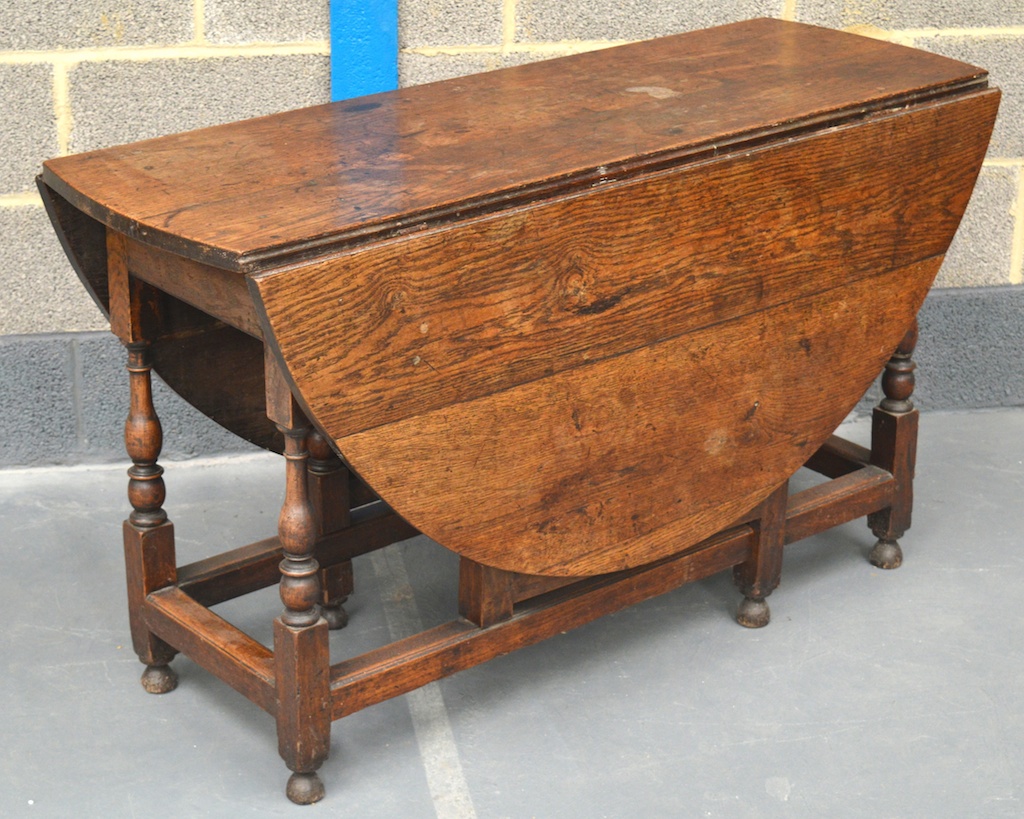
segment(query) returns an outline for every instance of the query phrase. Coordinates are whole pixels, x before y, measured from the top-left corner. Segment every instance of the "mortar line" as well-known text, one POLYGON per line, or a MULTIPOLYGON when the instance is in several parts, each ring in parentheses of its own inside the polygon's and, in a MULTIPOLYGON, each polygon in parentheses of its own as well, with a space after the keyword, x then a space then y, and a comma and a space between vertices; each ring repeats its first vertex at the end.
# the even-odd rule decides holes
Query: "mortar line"
POLYGON ((42 207, 43 204, 37 191, 27 191, 22 193, 0 194, 0 208, 9 207, 18 207, 35 206, 42 207))
MULTIPOLYGON (((469 788, 462 769, 457 747, 439 683, 434 682, 408 693, 406 699, 436 816, 440 819, 475 819, 476 814, 469 788)), ((393 547, 386 550, 372 552, 370 558, 377 580, 390 636, 393 641, 424 631, 402 552, 393 547)))
POLYGON ((1008 157, 1004 158, 986 158, 983 162, 983 167, 1024 167, 1024 157, 1008 157))
POLYGON ((781 15, 782 19, 791 21, 795 21, 797 18, 797 0, 784 0, 781 15))
POLYGON ((82 62, 127 60, 136 61, 163 59, 195 59, 231 56, 267 56, 301 54, 330 54, 329 41, 325 39, 279 43, 217 44, 186 44, 170 46, 150 46, 114 47, 44 51, 12 51, 0 52, 0 64, 24 64, 47 63, 71 65, 82 62))
POLYGON ((197 44, 206 44, 205 23, 205 0, 194 0, 193 7, 194 41, 197 44))
POLYGON ((73 64, 63 63, 54 63, 53 68, 53 102, 58 145, 58 152, 61 157, 69 154, 73 122, 69 93, 68 73, 73 64))
POLYGON ((939 36, 951 36, 983 38, 987 37, 1008 35, 1013 36, 1024 36, 1024 26, 1008 26, 1006 27, 942 28, 902 29, 892 30, 891 34, 896 34, 912 38, 939 36))
POLYGON ((503 5, 502 32, 502 44, 503 50, 507 52, 515 42, 516 34, 516 24, 517 0, 504 0, 503 5))
POLYGON ((1011 251, 1009 278, 1009 284, 1024 284, 1024 167, 1018 167, 1017 194, 1014 206, 1014 227, 1011 251))
POLYGON ((505 46, 487 45, 424 46, 403 48, 402 53, 433 57, 440 56, 455 56, 467 54, 537 53, 557 55, 590 51, 627 44, 634 41, 628 40, 602 40, 596 41, 568 40, 566 41, 535 43, 511 43, 506 50, 505 46))

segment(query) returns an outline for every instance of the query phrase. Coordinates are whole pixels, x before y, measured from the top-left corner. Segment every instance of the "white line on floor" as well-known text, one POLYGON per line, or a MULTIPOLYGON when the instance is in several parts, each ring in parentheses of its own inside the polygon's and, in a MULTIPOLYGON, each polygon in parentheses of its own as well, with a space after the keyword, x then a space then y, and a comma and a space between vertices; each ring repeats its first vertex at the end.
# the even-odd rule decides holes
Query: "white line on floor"
MULTIPOLYGON (((439 684, 432 683, 407 694, 407 700, 430 792, 438 819, 475 819, 476 813, 462 769, 454 736, 439 684)), ((391 640, 397 640, 422 631, 423 627, 401 552, 396 548, 372 552, 371 559, 379 584, 391 640)))

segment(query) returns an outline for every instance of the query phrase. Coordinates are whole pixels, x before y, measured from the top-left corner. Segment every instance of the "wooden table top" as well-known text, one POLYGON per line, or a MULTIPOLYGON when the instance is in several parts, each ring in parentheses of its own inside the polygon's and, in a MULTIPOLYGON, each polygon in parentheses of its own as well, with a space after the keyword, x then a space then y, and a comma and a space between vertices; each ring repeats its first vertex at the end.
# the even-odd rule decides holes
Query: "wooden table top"
POLYGON ((980 69, 920 51, 795 23, 757 20, 53 160, 43 171, 43 196, 87 287, 106 305, 107 264, 156 287, 149 310, 160 317, 153 347, 157 371, 205 413, 264 446, 272 433, 263 413, 263 343, 307 415, 359 475, 414 527, 478 563, 532 574, 589 575, 637 566, 679 552, 747 516, 820 447, 862 395, 910 326, 959 223, 983 160, 1000 95, 980 69))
POLYGON ((654 166, 755 144, 982 81, 985 73, 972 66, 900 46, 791 22, 762 19, 239 122, 51 160, 45 166, 43 181, 79 209, 135 238, 213 265, 248 272, 325 252, 334 247, 474 212, 493 210, 601 182, 654 166))

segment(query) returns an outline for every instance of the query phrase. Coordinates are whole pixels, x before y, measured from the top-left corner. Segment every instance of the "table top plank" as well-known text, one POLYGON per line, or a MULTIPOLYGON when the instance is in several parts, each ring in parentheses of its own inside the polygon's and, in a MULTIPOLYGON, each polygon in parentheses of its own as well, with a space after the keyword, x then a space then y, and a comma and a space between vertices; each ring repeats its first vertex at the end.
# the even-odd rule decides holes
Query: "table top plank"
MULTIPOLYGON (((982 162, 1000 96, 980 69, 900 46, 788 22, 759 20, 53 160, 41 180, 70 243, 84 225, 66 216, 77 208, 97 230, 125 234, 135 275, 157 287, 166 306, 153 347, 157 369, 207 413, 256 441, 265 438, 257 419, 264 341, 306 415, 394 510, 441 544, 481 563, 534 574, 582 575, 638 566, 691 545, 752 511, 817 449, 856 402, 911 323, 963 213, 982 162)), ((84 279, 101 301, 106 273, 95 254, 77 253, 84 279)))
POLYGON ((987 89, 967 91, 793 138, 502 212, 249 277, 265 334, 308 412, 352 466, 402 516, 441 544, 480 563, 534 574, 593 574, 639 565, 695 543, 749 512, 815 452, 859 399, 912 322, 962 215, 984 156, 1000 93, 987 89))
POLYGON ((984 80, 984 71, 943 57, 861 37, 790 22, 762 19, 462 78, 55 159, 45 164, 44 182, 91 216, 134 237, 203 262, 246 272, 321 253, 330 248, 445 219, 468 210, 491 210, 575 187, 585 187, 638 167, 756 142, 984 80))
POLYGON ((965 209, 998 93, 982 90, 953 102, 924 104, 901 114, 883 114, 822 133, 764 146, 746 154, 600 186, 590 191, 361 248, 298 267, 256 274, 252 286, 269 331, 312 412, 338 442, 352 433, 578 367, 754 311, 768 310, 800 296, 843 286, 887 268, 942 254, 965 209))
POLYGON ((641 565, 677 552, 735 523, 799 468, 838 425, 881 368, 923 300, 942 259, 937 257, 724 323, 469 402, 444 407, 342 439, 342 450, 363 476, 404 518, 446 547, 483 564, 530 574, 576 576, 600 574, 641 565))

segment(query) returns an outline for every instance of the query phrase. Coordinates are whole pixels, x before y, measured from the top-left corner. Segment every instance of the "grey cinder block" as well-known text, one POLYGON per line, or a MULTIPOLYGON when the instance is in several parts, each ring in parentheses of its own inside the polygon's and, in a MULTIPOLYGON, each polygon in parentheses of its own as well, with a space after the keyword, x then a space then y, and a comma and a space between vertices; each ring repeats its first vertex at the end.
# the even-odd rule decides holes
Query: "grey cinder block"
MULTIPOLYGON (((1024 287, 1018 286, 936 288, 930 292, 918 316, 919 338, 914 354, 916 386, 913 396, 914 405, 921 410, 970 410, 1024 405, 1024 287)), ((876 379, 856 408, 855 415, 868 416, 883 396, 880 379, 876 379)))
POLYGON ((73 367, 70 338, 0 336, 0 466, 26 466, 73 463, 78 459, 76 398, 73 387, 73 367))
POLYGON ((936 280, 937 287, 1005 284, 1009 282, 1011 252, 1014 228, 1014 218, 1012 210, 1017 193, 1019 170, 1015 168, 989 166, 982 169, 970 203, 936 280))
POLYGON ((471 45, 489 45, 502 43, 502 0, 398 0, 399 45, 403 48, 430 46, 471 45))
POLYGON ((684 3, 677 0, 570 0, 556 4, 545 0, 517 0, 516 39, 520 41, 556 41, 570 39, 597 40, 637 40, 707 27, 762 16, 775 17, 781 13, 782 3, 777 0, 696 0, 684 3))
MULTIPOLYGON (((123 442, 123 427, 129 399, 127 374, 125 370, 126 354, 118 340, 107 332, 76 336, 75 351, 80 382, 81 424, 80 456, 87 460, 117 460, 126 458, 123 442)), ((163 458, 171 460, 228 452, 258 451, 255 447, 223 429, 193 408, 154 377, 154 404, 164 431, 163 458)))
POLYGON ((931 291, 920 314, 920 335, 914 358, 917 364, 915 402, 921 409, 957 409, 1024 405, 1024 286, 947 289, 931 291))
POLYGON ((992 157, 1010 158, 1024 156, 1024 35, 995 35, 984 37, 937 36, 920 38, 914 42, 917 47, 988 69, 992 82, 1002 90, 1003 96, 988 155, 992 157))
POLYGON ((519 52, 507 54, 470 54, 426 56, 419 54, 403 53, 399 55, 399 84, 403 87, 445 80, 551 58, 558 55, 519 52))
POLYGON ((204 15, 205 37, 210 43, 225 44, 235 44, 261 42, 297 42, 329 39, 329 0, 291 0, 286 5, 277 0, 205 0, 204 15))
MULTIPOLYGON (((111 334, 98 333, 15 336, 0 336, 0 467, 8 467, 127 461, 123 443, 123 427, 128 407, 128 391, 124 349, 111 334)), ((158 380, 154 378, 154 402, 164 430, 163 461, 179 460, 200 455, 259 451, 254 446, 230 434, 195 410, 158 380)))
POLYGON ((40 64, 0 65, 0 120, 3 124, 0 131, 0 194, 26 192, 34 189, 34 178, 42 161, 56 154, 58 145, 53 96, 53 70, 51 66, 40 64))
POLYGON ((868 2, 837 2, 833 0, 800 0, 797 4, 797 20, 833 28, 841 28, 859 25, 869 25, 888 30, 907 29, 1018 26, 1024 24, 1024 5, 1017 0, 947 0, 943 2, 935 0, 872 0, 868 2))
MULTIPOLYGON (((110 461, 127 460, 123 442, 123 428, 129 404, 128 380, 125 368, 126 354, 120 342, 108 332, 74 336, 74 349, 82 416, 80 423, 81 440, 79 446, 84 458, 110 461)), ((158 408, 158 416, 162 416, 162 410, 158 408)))
POLYGON ((274 56, 84 63, 69 74, 74 124, 71 143, 73 153, 321 103, 329 100, 329 58, 321 55, 286 55, 274 56))
POLYGON ((42 206, 0 207, 0 334, 18 334, 97 329, 106 325, 102 315, 79 282, 60 246, 42 206))
POLYGON ((48 50, 58 48, 84 48, 185 43, 194 38, 193 0, 72 0, 6 0, 3 10, 5 25, 0 26, 0 50, 48 50))

